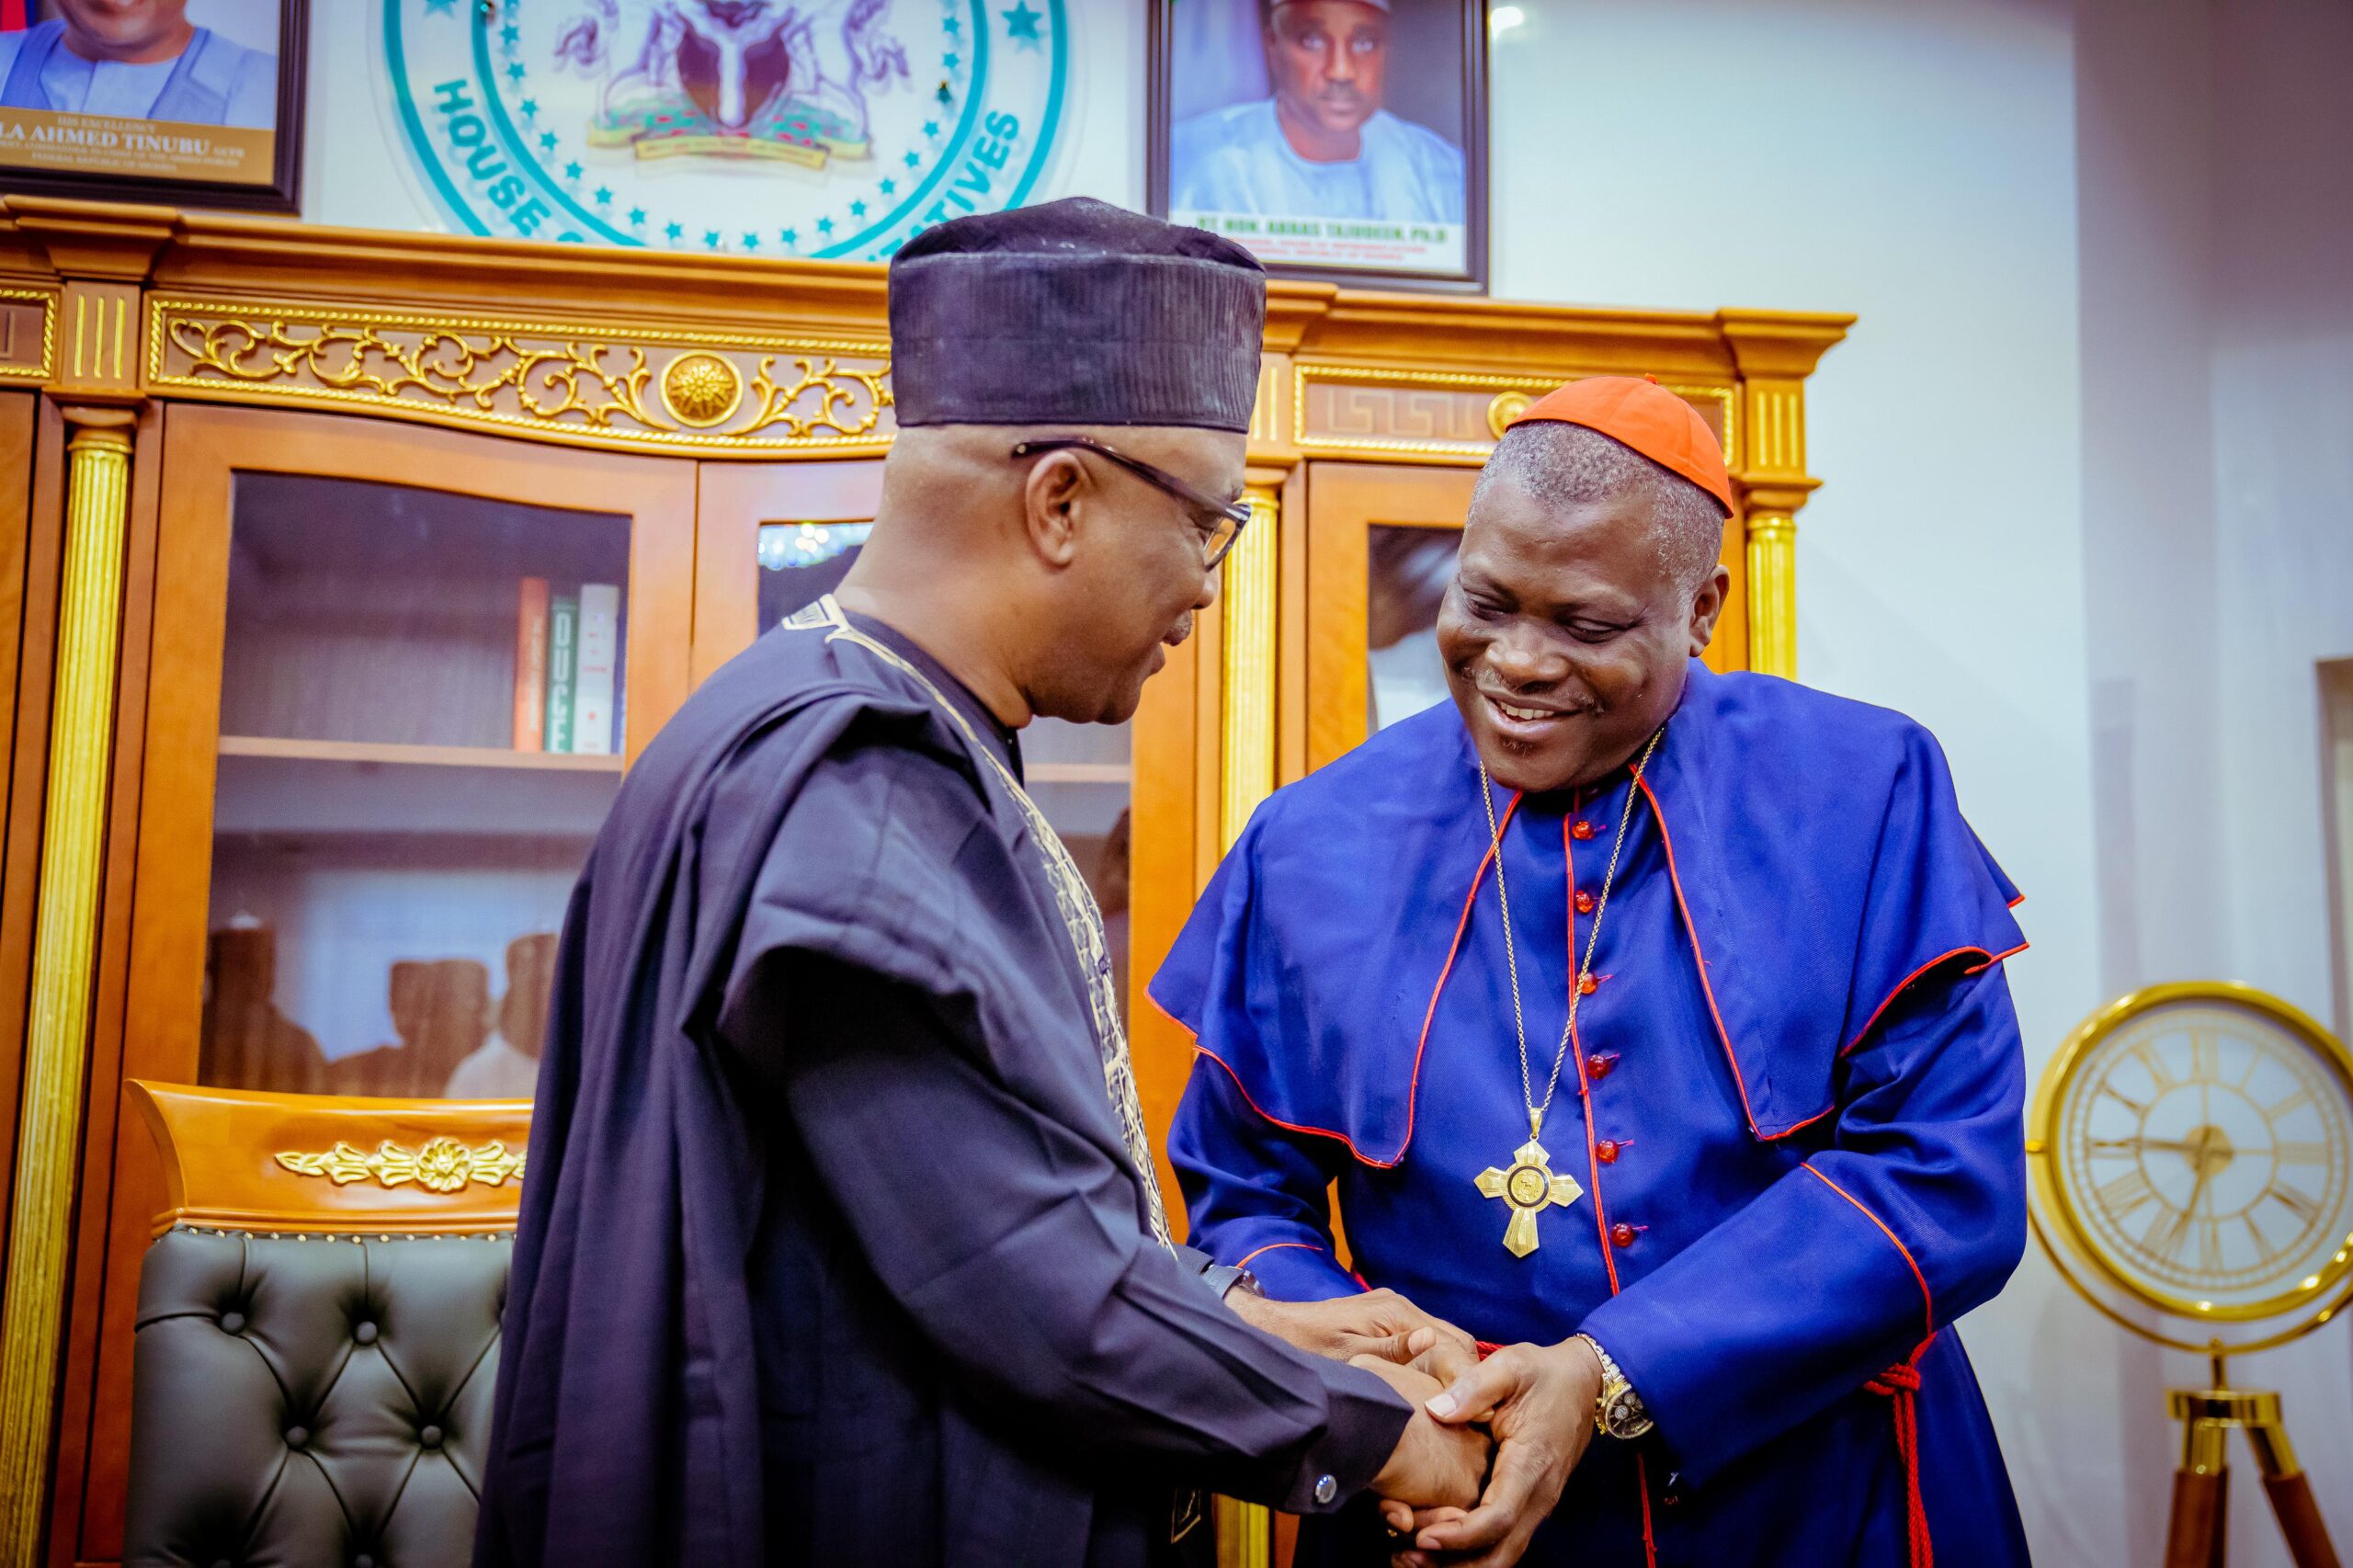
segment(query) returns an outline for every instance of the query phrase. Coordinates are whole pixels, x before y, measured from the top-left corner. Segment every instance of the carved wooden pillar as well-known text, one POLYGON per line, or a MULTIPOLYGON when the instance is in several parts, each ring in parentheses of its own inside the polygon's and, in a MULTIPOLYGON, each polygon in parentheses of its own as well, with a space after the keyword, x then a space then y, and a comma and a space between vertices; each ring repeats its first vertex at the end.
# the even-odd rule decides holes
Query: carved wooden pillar
POLYGON ((1741 490, 1745 521, 1748 668, 1793 679, 1797 674, 1795 516, 1821 482, 1806 474, 1804 382, 1824 351, 1842 337, 1849 318, 1800 317, 1779 312, 1725 311, 1717 315, 1740 372, 1739 432, 1733 453, 1733 479, 1741 490))
POLYGON ((80 1131, 108 786, 133 413, 124 408, 67 406, 71 426, 66 524, 35 936, 0 1349, 0 1563, 35 1562, 44 1517, 80 1131))
POLYGON ((19 230, 42 235, 66 284, 59 302, 48 392, 68 425, 66 505, 49 744, 4 1303, 0 1308, 0 1568, 36 1562, 46 1514, 78 1169, 109 785, 133 432, 140 406, 141 279, 162 229, 134 222, 119 242, 88 239, 72 223, 46 225, 37 210, 16 211, 19 230))

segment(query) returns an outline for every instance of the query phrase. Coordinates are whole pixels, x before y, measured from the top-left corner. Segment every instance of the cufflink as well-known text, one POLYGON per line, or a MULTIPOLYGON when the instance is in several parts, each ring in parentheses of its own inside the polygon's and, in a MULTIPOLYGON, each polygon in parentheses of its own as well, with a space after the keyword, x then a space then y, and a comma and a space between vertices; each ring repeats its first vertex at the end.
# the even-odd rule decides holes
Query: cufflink
POLYGON ((1327 1473, 1318 1479, 1313 1488, 1313 1498, 1318 1505, 1328 1506, 1335 1501, 1338 1494, 1338 1487, 1335 1477, 1327 1473))

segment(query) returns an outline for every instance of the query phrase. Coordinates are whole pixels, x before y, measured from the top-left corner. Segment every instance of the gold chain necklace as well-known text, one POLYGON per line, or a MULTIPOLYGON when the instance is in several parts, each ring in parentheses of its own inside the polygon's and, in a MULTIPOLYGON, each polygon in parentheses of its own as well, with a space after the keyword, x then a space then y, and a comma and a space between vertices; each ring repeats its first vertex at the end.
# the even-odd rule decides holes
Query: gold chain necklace
POLYGON ((1483 760, 1479 765, 1483 803, 1487 814, 1504 934, 1524 1096, 1530 1130, 1529 1140, 1517 1150, 1509 1168, 1490 1167, 1480 1174, 1475 1184, 1484 1198, 1504 1199, 1511 1210, 1503 1244, 1516 1256, 1525 1256, 1539 1247, 1537 1216, 1548 1207, 1569 1205, 1583 1194, 1583 1187, 1571 1176, 1554 1175, 1540 1139, 1541 1125, 1554 1096, 1565 1059, 1574 1038, 1580 999, 1590 981, 1597 940, 1643 771, 1665 734, 1664 724, 1652 736, 1633 767, 1620 824, 1589 931, 1583 961, 1570 982, 1567 1017, 1540 1105, 1533 1092, 1500 833, 1492 801, 1493 785, 1483 760))

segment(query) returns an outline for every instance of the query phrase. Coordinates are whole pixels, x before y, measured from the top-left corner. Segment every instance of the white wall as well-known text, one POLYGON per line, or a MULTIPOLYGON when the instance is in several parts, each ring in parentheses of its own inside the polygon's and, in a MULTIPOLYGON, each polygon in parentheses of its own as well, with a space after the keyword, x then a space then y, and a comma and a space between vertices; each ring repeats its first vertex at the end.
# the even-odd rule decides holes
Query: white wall
MULTIPOLYGON (((1522 1, 1526 22, 1497 39, 1493 57, 1496 293, 1517 297, 1692 308, 1729 306, 1855 311, 1861 320, 1809 385, 1810 469, 1827 482, 1799 519, 1800 672, 1812 684, 1912 712, 1944 741, 1971 820, 2029 898, 2019 914, 2034 948, 2008 964, 2035 1070, 2102 994, 2094 871, 2075 150, 2075 67, 2068 7, 1982 0, 1778 0, 1522 1)), ((2004 1296, 1964 1325, 2040 1562, 2108 1566, 2150 1556, 2127 1545, 2145 1500, 2127 1494, 2125 1441, 2160 1397, 2107 1330, 2033 1257, 2004 1296)))
MULTIPOLYGON (((2101 918, 2099 993, 2114 996, 2157 981, 2213 973, 2225 936, 2228 873, 2216 835, 2181 832, 2182 824, 2220 819, 2221 764, 2211 744, 2218 653, 2211 402, 2211 104, 2204 0, 2080 0, 2076 33, 2083 391, 2086 618, 2091 676, 2096 826, 2101 918)), ((2195 1369, 2124 1336, 2086 1330, 2066 1336, 2101 1369, 2095 1397, 2066 1424, 2085 1443, 2054 1446, 2060 1483, 2092 1486, 2130 1544, 2129 1562, 2159 1558, 2175 1438, 2163 1418, 2161 1389, 2198 1381, 2195 1369)), ((2241 1534, 2261 1498, 2234 1499, 2241 1534)), ((2085 1390, 2069 1379, 2053 1391, 2071 1401, 2085 1390)), ((2050 1311, 2065 1314, 2073 1303, 2054 1296, 2050 1311)))
MULTIPOLYGON (((2228 877, 2218 884, 2225 937, 2213 967, 2285 996, 2323 1020, 2333 1013, 2318 660, 2353 654, 2353 107, 2342 74, 2353 52, 2353 8, 2325 0, 2234 0, 2211 6, 2211 51, 2215 130, 2211 373, 2217 619, 2216 701, 2183 716, 2221 763, 2222 807, 2210 837, 2228 877)), ((2343 1551, 2353 1542, 2353 1364, 2342 1324, 2258 1362, 2263 1383, 2287 1391, 2291 1427, 2343 1551)), ((2283 1562, 2249 1485, 2233 1499, 2234 1562, 2283 1562)))
MULTIPOLYGON (((2316 661, 2353 650, 2353 112, 2332 72, 2353 50, 2353 11, 2308 0, 2083 0, 2078 21, 2088 624, 2092 632, 2105 990, 2205 975, 2244 979, 2329 1018, 2332 991, 2316 661)), ((2340 1532, 2353 1520, 2353 1360, 2338 1330, 2241 1364, 2236 1376, 2287 1392, 2291 1431, 2340 1532)), ((2166 1433, 2127 1432, 2136 1561, 2155 1556, 2166 1433)), ((2234 1562, 2285 1562, 2261 1498, 2242 1466, 2231 1517, 2234 1562)), ((2198 1380, 2195 1358, 2127 1350, 2120 1364, 2131 1392, 2198 1380)))

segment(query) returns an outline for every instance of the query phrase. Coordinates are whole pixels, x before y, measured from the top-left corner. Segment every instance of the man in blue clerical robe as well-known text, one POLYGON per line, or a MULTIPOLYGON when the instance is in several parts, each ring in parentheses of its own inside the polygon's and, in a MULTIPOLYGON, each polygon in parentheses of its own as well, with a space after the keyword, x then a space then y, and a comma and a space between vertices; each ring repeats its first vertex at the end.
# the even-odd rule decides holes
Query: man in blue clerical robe
POLYGON ((1687 404, 1652 384, 1612 378, 1572 383, 1507 432, 1481 482, 1438 629, 1455 704, 1415 715, 1267 801, 1233 848, 1151 990, 1197 1038, 1200 1055, 1169 1140, 1199 1245, 1290 1300, 1389 1287, 1497 1350, 1430 1403, 1442 1419, 1490 1421, 1502 1447, 1479 1510, 1388 1517, 1415 1539, 1386 1538, 1372 1506, 1302 1527, 1302 1561, 1535 1562, 1562 1564, 2010 1565, 2028 1559, 1999 1450, 1953 1321, 1999 1290, 2025 1244, 2021 1040, 1999 961, 2022 948, 2013 889, 1967 825, 1934 738, 1904 717, 1757 675, 1716 676, 1699 663, 1727 585, 1716 558, 1732 497, 1715 439, 1687 404), (1336 1182, 1350 1263, 1343 1263, 1326 1194, 1336 1182))
POLYGON ((131 4, 60 0, 60 16, 16 34, 0 34, 0 107, 264 130, 274 127, 278 95, 277 56, 247 48, 187 19, 185 0, 136 0, 131 4))

